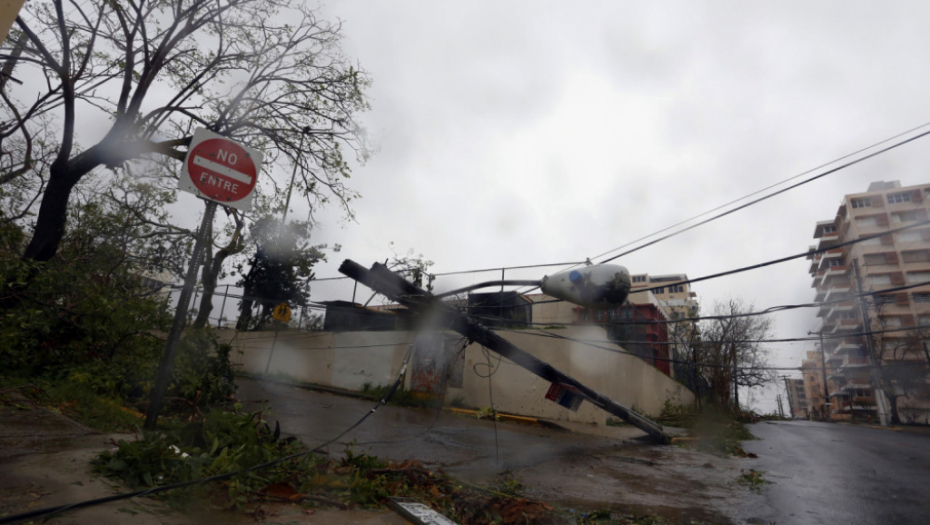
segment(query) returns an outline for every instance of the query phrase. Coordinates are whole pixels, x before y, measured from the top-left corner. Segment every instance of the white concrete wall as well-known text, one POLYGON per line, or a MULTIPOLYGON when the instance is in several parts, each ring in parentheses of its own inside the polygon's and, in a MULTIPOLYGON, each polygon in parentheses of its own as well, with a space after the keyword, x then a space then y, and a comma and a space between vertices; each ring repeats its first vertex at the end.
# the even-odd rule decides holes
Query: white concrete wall
MULTIPOLYGON (((401 363, 414 336, 413 332, 343 332, 339 333, 282 331, 279 335, 269 370, 271 374, 284 374, 299 381, 360 391, 366 381, 374 386, 390 384, 399 372, 401 363)), ((497 332, 516 345, 614 401, 649 415, 658 415, 666 398, 679 405, 693 402, 693 394, 683 386, 636 357, 562 339, 540 337, 529 332, 503 332, 497 332)), ((445 398, 447 403, 457 398, 471 407, 491 406, 491 395, 494 407, 501 412, 558 420, 604 424, 610 415, 585 402, 576 414, 544 398, 551 384, 490 351, 494 374, 488 379, 487 359, 481 346, 472 344, 465 351, 463 388, 448 388, 445 398), (492 392, 487 391, 490 380, 492 392)), ((270 332, 236 333, 231 330, 221 330, 221 338, 231 342, 234 349, 233 358, 246 372, 260 374, 264 372, 274 334, 270 332)), ((607 336, 602 328, 589 326, 553 330, 552 333, 581 340, 604 341, 607 336)), ((605 343, 596 344, 622 351, 620 347, 605 343)))

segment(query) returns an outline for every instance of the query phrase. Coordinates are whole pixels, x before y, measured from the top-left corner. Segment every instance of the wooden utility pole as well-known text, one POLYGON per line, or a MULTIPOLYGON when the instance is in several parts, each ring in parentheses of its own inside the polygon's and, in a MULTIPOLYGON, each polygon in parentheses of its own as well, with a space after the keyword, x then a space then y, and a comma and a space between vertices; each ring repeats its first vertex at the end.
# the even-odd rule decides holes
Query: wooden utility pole
POLYGON ((793 413, 792 398, 795 397, 796 399, 797 393, 793 397, 792 395, 789 381, 787 380, 789 379, 787 375, 783 375, 782 378, 784 379, 786 387, 786 393, 788 401, 789 411, 793 419, 795 416, 794 411, 793 413))
POLYGON ((412 284, 391 271, 384 265, 375 263, 370 270, 350 260, 345 260, 339 269, 341 273, 421 315, 428 315, 439 322, 439 326, 444 326, 497 353, 545 380, 555 384, 568 385, 582 394, 586 399, 599 408, 639 428, 661 443, 666 444, 672 442, 660 425, 613 401, 523 350, 487 328, 434 298, 431 294, 412 284))

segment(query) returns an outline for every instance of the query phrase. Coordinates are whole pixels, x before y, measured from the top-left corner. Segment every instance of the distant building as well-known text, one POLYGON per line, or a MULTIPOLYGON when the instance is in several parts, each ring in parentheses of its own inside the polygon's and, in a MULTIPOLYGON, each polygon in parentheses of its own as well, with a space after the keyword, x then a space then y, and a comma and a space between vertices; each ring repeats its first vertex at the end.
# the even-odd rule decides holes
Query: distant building
POLYGON ((806 358, 802 362, 802 378, 805 395, 808 400, 808 417, 814 419, 824 419, 827 412, 826 405, 828 397, 828 392, 824 390, 824 375, 821 360, 820 352, 816 351, 806 351, 806 358))
POLYGON ((696 299, 697 294, 692 291, 689 283, 677 284, 688 280, 687 274, 675 274, 650 276, 649 274, 635 274, 631 276, 632 285, 630 302, 636 303, 637 292, 652 288, 651 294, 655 296, 656 301, 663 306, 670 317, 681 318, 689 318, 694 316, 697 312, 698 303, 696 299))
MULTIPOLYGON (((866 320, 861 317, 860 301, 855 298, 860 287, 863 292, 878 292, 921 283, 930 283, 930 226, 877 236, 869 240, 811 255, 810 273, 816 301, 825 303, 816 314, 821 319, 830 403, 829 409, 831 419, 860 418, 878 420, 890 417, 895 404, 902 422, 930 423, 930 385, 927 374, 928 356, 926 345, 930 336, 930 284, 862 299, 868 312, 866 320), (876 393, 876 387, 895 394, 895 399, 876 393), (860 334, 869 330, 880 332, 869 340, 860 334), (927 324, 926 331, 918 328, 927 324)), ((928 219, 930 184, 902 187, 898 181, 872 183, 866 192, 846 195, 842 200, 833 219, 817 222, 813 235, 817 242, 810 250, 824 249, 851 240, 878 234, 928 219)))
POLYGON ((802 417, 807 418, 809 413, 808 399, 803 379, 797 379, 785 378, 786 388, 792 417, 802 417))

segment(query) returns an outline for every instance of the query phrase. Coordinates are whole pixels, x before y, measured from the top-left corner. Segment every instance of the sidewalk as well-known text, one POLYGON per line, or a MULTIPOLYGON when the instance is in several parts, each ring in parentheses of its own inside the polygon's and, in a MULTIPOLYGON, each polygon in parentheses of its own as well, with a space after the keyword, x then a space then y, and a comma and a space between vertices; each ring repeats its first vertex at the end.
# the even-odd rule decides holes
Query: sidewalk
MULTIPOLYGON (((50 410, 34 406, 31 401, 17 394, 7 393, 0 402, 0 516, 7 516, 48 507, 108 496, 128 489, 93 473, 90 464, 92 458, 109 447, 108 443, 113 436, 97 432, 50 410)), ((203 515, 183 515, 170 509, 159 502, 145 498, 127 500, 69 512, 55 519, 55 523, 68 524, 117 525, 131 520, 134 525, 184 525, 202 522, 203 515)), ((238 517, 224 512, 219 518, 226 523, 234 523, 238 517)))
MULTIPOLYGON (((93 473, 89 462, 100 452, 109 448, 111 439, 132 439, 131 435, 110 435, 98 432, 50 410, 34 406, 31 401, 17 394, 7 393, 0 401, 0 517, 127 492, 129 488, 93 473)), ((116 525, 130 522, 134 525, 190 525, 213 522, 237 525, 284 522, 307 524, 360 525, 408 525, 407 521, 391 510, 318 510, 308 513, 293 505, 262 505, 262 512, 253 516, 202 508, 175 510, 152 498, 135 498, 68 512, 54 519, 53 523, 65 525, 116 525)))

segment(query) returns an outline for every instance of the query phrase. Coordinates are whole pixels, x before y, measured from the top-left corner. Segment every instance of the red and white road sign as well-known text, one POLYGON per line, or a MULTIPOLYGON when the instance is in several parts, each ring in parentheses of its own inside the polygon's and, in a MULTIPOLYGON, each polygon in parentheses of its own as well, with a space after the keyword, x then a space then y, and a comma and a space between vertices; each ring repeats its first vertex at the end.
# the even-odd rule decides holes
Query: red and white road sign
POLYGON ((178 188, 226 206, 246 211, 251 209, 252 194, 261 168, 262 153, 240 145, 223 136, 204 129, 196 129, 185 160, 178 188))

